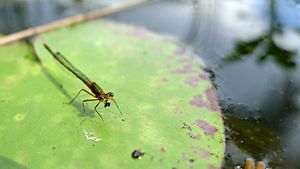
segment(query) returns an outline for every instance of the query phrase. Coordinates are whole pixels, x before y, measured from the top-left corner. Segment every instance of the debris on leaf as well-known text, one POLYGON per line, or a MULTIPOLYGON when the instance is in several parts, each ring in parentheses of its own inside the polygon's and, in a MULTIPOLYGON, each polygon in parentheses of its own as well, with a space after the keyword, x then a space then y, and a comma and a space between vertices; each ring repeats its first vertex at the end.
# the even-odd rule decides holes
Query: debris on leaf
POLYGON ((90 133, 84 130, 83 129, 86 140, 92 140, 96 142, 103 140, 101 139, 103 138, 99 138, 93 135, 95 134, 92 132, 90 132, 90 133))

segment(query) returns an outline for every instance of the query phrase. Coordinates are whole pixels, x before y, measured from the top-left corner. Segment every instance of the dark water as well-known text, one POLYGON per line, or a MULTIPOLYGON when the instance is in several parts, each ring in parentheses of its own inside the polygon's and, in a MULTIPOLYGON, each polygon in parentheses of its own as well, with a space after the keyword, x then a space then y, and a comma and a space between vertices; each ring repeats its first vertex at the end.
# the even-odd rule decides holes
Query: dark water
MULTIPOLYGON (((300 0, 294 0, 180 0, 166 0, 157 2, 131 10, 108 16, 109 19, 138 25, 163 34, 174 36, 194 50, 202 59, 206 70, 211 73, 211 78, 218 90, 219 98, 223 111, 226 128, 227 140, 226 157, 224 163, 224 168, 230 168, 243 163, 245 158, 252 157, 258 160, 264 160, 270 167, 292 169, 300 168, 300 106, 300 71, 299 67, 300 33, 300 0)), ((118 2, 119 1, 73 0, 58 1, 44 0, 30 0, 28 1, 14 1, 0 2, 0 32, 9 33, 28 27, 48 22, 60 18, 118 2)))

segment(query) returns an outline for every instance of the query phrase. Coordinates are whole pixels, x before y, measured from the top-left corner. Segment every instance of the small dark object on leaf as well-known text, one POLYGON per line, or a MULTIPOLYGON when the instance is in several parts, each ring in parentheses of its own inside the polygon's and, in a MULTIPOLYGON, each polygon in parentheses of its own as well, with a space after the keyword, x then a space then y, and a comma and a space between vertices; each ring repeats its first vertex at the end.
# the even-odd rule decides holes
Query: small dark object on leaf
POLYGON ((145 153, 140 150, 136 149, 132 152, 132 155, 131 153, 132 158, 137 159, 141 159, 141 158, 145 153))

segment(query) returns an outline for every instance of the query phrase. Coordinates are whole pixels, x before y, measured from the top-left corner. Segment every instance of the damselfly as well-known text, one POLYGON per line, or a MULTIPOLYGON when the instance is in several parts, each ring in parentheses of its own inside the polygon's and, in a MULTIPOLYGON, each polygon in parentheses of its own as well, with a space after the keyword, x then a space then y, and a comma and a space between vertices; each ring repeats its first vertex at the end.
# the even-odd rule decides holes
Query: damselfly
POLYGON ((81 92, 85 92, 93 97, 92 99, 86 99, 82 101, 82 106, 85 113, 85 109, 84 104, 86 102, 94 101, 98 101, 99 102, 95 105, 94 109, 102 120, 103 120, 102 116, 101 115, 97 110, 98 105, 102 102, 103 102, 105 108, 110 106, 111 99, 114 102, 122 116, 122 112, 119 107, 117 103, 113 97, 114 97, 114 93, 112 92, 104 92, 104 91, 99 85, 94 82, 90 81, 83 73, 72 65, 63 55, 58 52, 54 52, 50 49, 48 45, 44 44, 44 47, 50 52, 53 57, 67 69, 71 72, 78 78, 89 88, 91 92, 88 91, 84 89, 81 89, 70 102, 70 104, 78 97, 81 92))

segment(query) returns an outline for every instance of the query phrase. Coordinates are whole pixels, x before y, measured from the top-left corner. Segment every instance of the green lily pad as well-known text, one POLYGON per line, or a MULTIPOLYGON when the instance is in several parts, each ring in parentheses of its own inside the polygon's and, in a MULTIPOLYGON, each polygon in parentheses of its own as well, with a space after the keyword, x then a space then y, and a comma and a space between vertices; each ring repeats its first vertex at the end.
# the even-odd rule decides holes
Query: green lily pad
POLYGON ((159 168, 220 168, 222 161, 225 146, 223 124, 215 92, 207 77, 190 56, 189 52, 183 47, 170 40, 163 38, 144 29, 105 21, 95 21, 61 29, 39 36, 34 43, 34 49, 43 66, 32 60, 33 51, 26 44, 16 44, 0 47, 0 63, 3 70, 0 74, 2 81, 0 85, 0 106, 2 118, 0 125, 0 159, 10 160, 18 166, 22 166, 30 168, 159 168), (115 98, 123 113, 122 117, 114 103, 108 108, 104 108, 102 103, 97 109, 102 112, 103 122, 93 110, 96 102, 87 102, 85 113, 82 109, 81 104, 82 99, 91 98, 86 94, 80 95, 73 104, 66 104, 82 88, 88 89, 83 83, 64 68, 43 48, 43 43, 47 43, 53 50, 61 53, 80 70, 86 74, 91 80, 96 82, 107 92, 112 90, 115 94, 115 98), (136 156, 141 158, 133 158, 132 153, 136 156))

